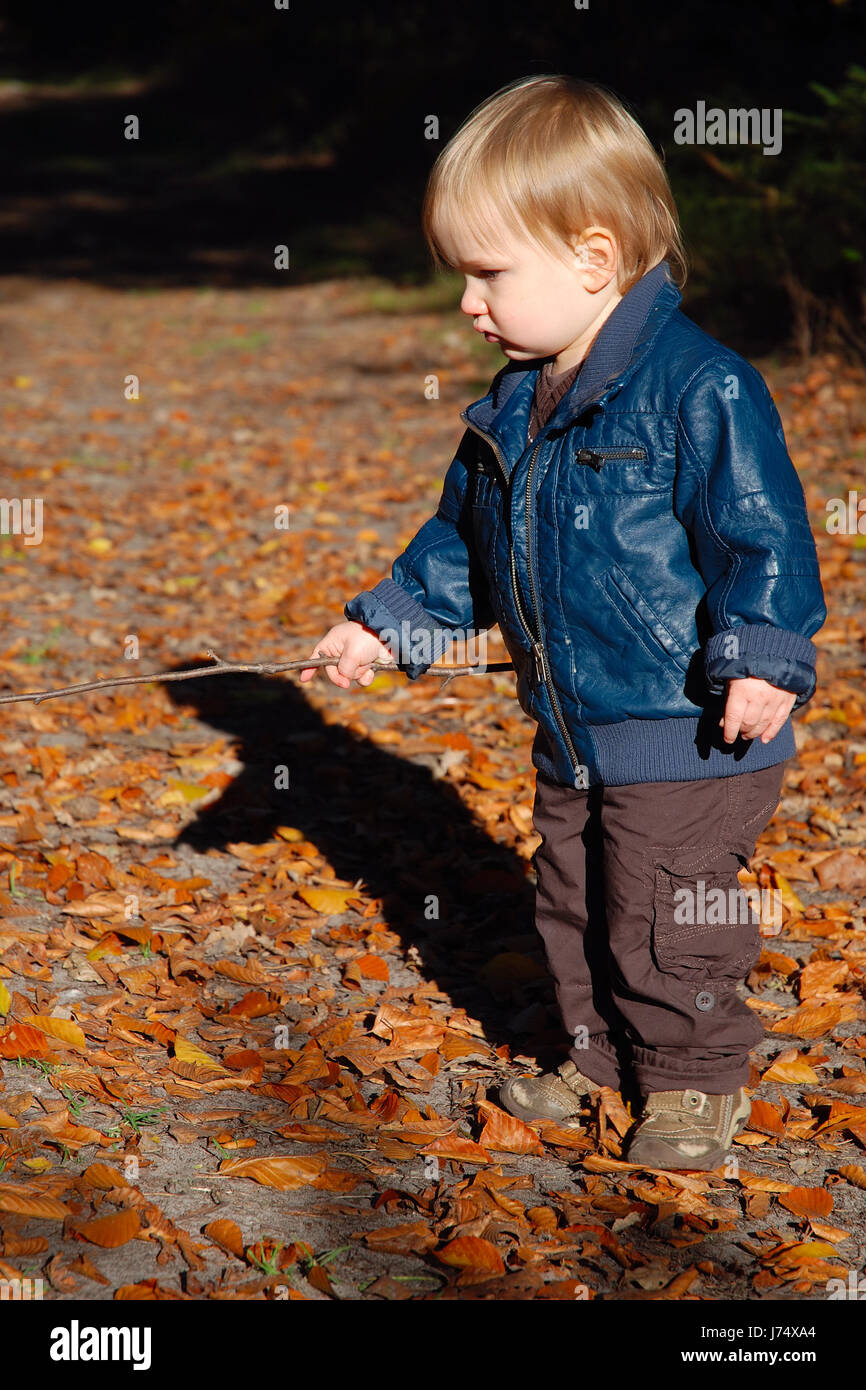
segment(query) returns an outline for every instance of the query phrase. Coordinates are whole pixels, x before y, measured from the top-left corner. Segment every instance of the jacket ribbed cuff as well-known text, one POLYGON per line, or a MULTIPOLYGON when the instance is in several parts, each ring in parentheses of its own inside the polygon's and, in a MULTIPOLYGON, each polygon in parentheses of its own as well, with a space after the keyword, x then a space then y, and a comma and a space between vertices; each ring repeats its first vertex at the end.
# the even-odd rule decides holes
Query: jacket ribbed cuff
POLYGON ((817 649, 809 638, 796 632, 761 623, 740 625, 713 635, 706 644, 704 662, 707 684, 712 695, 723 693, 725 680, 749 677, 759 678, 797 695, 793 709, 808 702, 815 690, 817 649))
POLYGON ((392 652, 396 662, 411 681, 417 679, 441 656, 447 641, 447 631, 434 621, 422 606, 391 578, 385 577, 372 588, 361 592, 345 604, 343 612, 347 619, 359 622, 377 632, 392 652))

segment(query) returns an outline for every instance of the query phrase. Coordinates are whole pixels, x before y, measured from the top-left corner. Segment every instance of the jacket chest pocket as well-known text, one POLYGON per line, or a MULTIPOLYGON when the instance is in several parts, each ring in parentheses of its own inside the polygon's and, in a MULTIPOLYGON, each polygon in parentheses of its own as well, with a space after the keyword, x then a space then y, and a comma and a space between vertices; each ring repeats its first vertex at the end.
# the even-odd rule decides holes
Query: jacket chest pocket
POLYGON ((577 480, 583 489, 591 494, 635 494, 660 492, 673 488, 674 461, 666 462, 666 456, 656 451, 650 452, 644 445, 623 445, 578 446, 574 451, 573 460, 577 480))

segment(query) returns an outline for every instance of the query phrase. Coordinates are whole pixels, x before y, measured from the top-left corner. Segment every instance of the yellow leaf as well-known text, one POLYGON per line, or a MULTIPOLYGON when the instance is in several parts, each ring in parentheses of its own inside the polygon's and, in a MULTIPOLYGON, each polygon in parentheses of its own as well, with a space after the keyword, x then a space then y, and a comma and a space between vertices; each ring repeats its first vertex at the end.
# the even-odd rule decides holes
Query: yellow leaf
POLYGON ((392 688, 399 683, 394 676, 385 671, 378 671, 373 679, 365 689, 368 692, 374 692, 387 690, 392 688))
POLYGON ((805 907, 785 876, 776 870, 774 874, 775 884, 780 891, 783 906, 794 912, 802 914, 805 907))
POLYGON ((357 897, 357 892, 353 887, 339 888, 327 888, 305 887, 299 890, 299 896, 310 906, 320 913, 327 915, 343 913, 347 910, 347 903, 348 899, 357 897))
POLYGON ((0 1014, 7 1014, 11 1005, 11 996, 6 986, 0 980, 0 1014))
POLYGON ((93 554, 107 554, 112 548, 112 542, 109 538, 102 536, 92 538, 87 543, 87 547, 93 554))
POLYGON ((818 1075, 808 1062, 800 1057, 788 1057, 783 1059, 780 1055, 763 1074, 762 1081, 774 1081, 785 1084, 816 1084, 819 1080, 818 1075))
POLYGON ((228 1075, 226 1068, 212 1058, 196 1045, 178 1033, 174 1040, 174 1055, 179 1061, 210 1069, 228 1075))
POLYGON ((85 1036, 80 1026, 69 1020, 42 1015, 29 1015, 21 1021, 32 1025, 69 1046, 81 1051, 86 1051, 85 1036))
POLYGON ((190 804, 202 799, 214 791, 213 787, 203 786, 173 778, 168 779, 170 790, 162 794, 158 799, 160 804, 171 805, 179 802, 190 804))

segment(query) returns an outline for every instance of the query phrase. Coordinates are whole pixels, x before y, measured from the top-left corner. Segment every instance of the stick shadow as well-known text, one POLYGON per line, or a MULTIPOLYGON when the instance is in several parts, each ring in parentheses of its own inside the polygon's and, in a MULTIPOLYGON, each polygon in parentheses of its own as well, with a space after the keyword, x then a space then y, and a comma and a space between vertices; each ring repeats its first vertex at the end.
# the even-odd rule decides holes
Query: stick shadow
MULTIPOLYGON (((546 1068, 564 1059, 567 1045, 533 919, 534 888, 524 860, 486 833, 448 781, 436 778, 429 767, 402 758, 339 724, 326 724, 298 687, 283 678, 244 674, 167 683, 165 689, 177 705, 194 709, 197 719, 230 735, 244 768, 218 799, 205 807, 174 841, 202 853, 239 841, 266 844, 279 826, 295 826, 325 856, 337 879, 363 882, 371 896, 382 899, 382 921, 401 938, 404 951, 414 946, 413 958, 420 973, 483 1024, 485 1038, 494 1048, 508 1042, 513 1054, 533 1056, 546 1068), (509 979, 494 988, 478 978, 478 972, 493 956, 512 951, 537 967, 535 977, 509 979), (438 901, 438 920, 424 915, 432 894, 438 901), (278 767, 288 768, 288 787, 275 786, 278 767)), ((343 920, 359 921, 350 911, 343 920)))

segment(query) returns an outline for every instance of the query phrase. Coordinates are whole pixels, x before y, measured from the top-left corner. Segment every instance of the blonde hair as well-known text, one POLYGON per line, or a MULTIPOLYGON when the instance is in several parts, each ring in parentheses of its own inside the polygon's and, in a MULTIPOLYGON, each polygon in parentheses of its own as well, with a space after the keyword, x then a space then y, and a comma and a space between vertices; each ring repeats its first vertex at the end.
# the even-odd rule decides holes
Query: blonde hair
POLYGON ((437 238, 451 225, 464 228, 489 250, 497 250, 495 223, 544 244, 556 255, 589 225, 607 226, 616 237, 620 258, 617 284, 622 295, 661 260, 667 260, 676 285, 683 287, 688 269, 674 199, 662 161, 643 130, 618 98, 600 86, 560 73, 519 79, 496 91, 472 111, 438 156, 430 172, 422 207, 422 229, 437 268, 449 265, 437 238))

